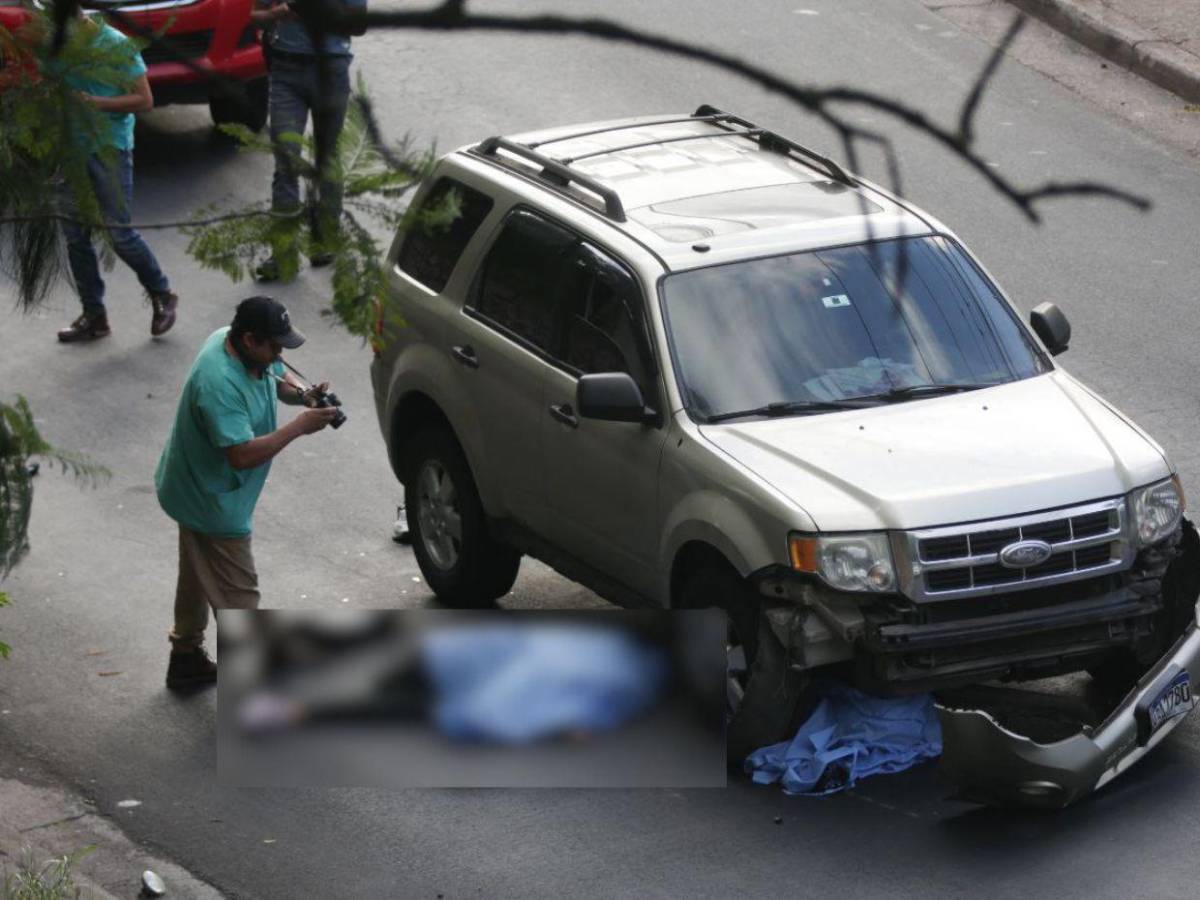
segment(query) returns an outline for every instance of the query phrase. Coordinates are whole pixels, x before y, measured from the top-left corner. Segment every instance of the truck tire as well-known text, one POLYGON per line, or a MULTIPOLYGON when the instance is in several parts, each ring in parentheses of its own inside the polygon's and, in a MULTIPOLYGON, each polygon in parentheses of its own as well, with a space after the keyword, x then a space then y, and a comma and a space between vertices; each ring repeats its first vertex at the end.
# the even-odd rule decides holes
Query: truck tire
POLYGON ((726 734, 728 764, 740 770, 746 757, 753 751, 791 737, 799 725, 798 717, 802 709, 801 699, 809 680, 807 674, 789 668, 786 651, 768 624, 760 598, 730 565, 713 562, 701 566, 683 578, 677 603, 680 607, 694 609, 716 607, 725 611, 730 623, 730 660, 726 734))
POLYGON ((407 453, 407 473, 405 481, 405 500, 414 553, 425 579, 442 603, 455 608, 480 608, 489 606, 511 589, 519 569, 520 553, 499 542, 491 535, 475 484, 465 457, 455 438, 443 427, 430 427, 418 433, 407 453))
POLYGON ((209 102, 210 114, 215 125, 232 124, 241 124, 255 132, 261 131, 267 122, 268 114, 268 83, 266 77, 237 85, 219 86, 210 97, 209 102))

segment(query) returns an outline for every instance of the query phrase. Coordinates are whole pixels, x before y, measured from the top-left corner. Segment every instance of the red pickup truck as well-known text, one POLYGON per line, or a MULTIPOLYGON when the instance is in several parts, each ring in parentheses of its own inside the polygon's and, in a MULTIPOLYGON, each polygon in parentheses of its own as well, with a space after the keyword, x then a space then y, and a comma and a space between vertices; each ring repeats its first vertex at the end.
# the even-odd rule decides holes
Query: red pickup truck
MULTIPOLYGON (((215 123, 237 122, 259 131, 267 119, 267 91, 266 68, 257 32, 249 18, 253 0, 83 0, 88 10, 113 11, 121 16, 108 16, 112 25, 134 36, 164 32, 141 51, 157 106, 175 103, 207 103, 215 123)), ((0 24, 15 32, 29 17, 27 0, 0 0, 0 24)))

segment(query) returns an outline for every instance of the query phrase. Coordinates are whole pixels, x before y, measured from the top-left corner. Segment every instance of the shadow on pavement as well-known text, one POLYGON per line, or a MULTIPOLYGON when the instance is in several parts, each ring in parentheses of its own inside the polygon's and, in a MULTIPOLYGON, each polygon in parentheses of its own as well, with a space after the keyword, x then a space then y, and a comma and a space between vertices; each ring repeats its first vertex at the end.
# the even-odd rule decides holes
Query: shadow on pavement
POLYGON ((237 142, 216 130, 211 121, 206 106, 200 105, 163 107, 137 118, 135 141, 137 152, 137 170, 140 175, 152 177, 161 173, 179 174, 181 165, 193 176, 221 166, 237 155, 237 142))

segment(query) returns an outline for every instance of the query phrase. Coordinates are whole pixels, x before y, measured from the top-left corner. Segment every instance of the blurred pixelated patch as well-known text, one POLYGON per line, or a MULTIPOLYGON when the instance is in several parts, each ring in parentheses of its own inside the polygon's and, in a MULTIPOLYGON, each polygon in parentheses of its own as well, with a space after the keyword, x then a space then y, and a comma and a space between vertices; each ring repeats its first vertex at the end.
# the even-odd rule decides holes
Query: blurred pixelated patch
POLYGON ((536 611, 344 610, 225 610, 218 612, 218 770, 221 783, 254 786, 527 787, 720 787, 726 784, 725 742, 726 622, 720 611, 536 611))

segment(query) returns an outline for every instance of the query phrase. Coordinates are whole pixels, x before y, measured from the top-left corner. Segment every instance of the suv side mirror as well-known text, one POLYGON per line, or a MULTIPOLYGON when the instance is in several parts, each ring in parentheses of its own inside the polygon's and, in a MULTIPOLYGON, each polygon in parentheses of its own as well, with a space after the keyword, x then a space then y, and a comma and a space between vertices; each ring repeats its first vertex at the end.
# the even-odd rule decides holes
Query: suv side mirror
POLYGON ((1030 323, 1036 333, 1052 355, 1058 355, 1067 350, 1071 335, 1071 328, 1066 316, 1054 303, 1044 302, 1033 309, 1030 314, 1030 323))
POLYGON ((622 372, 586 374, 578 379, 576 395, 576 407, 581 417, 605 421, 639 423, 643 424, 657 421, 658 413, 647 407, 639 387, 629 374, 622 372))

